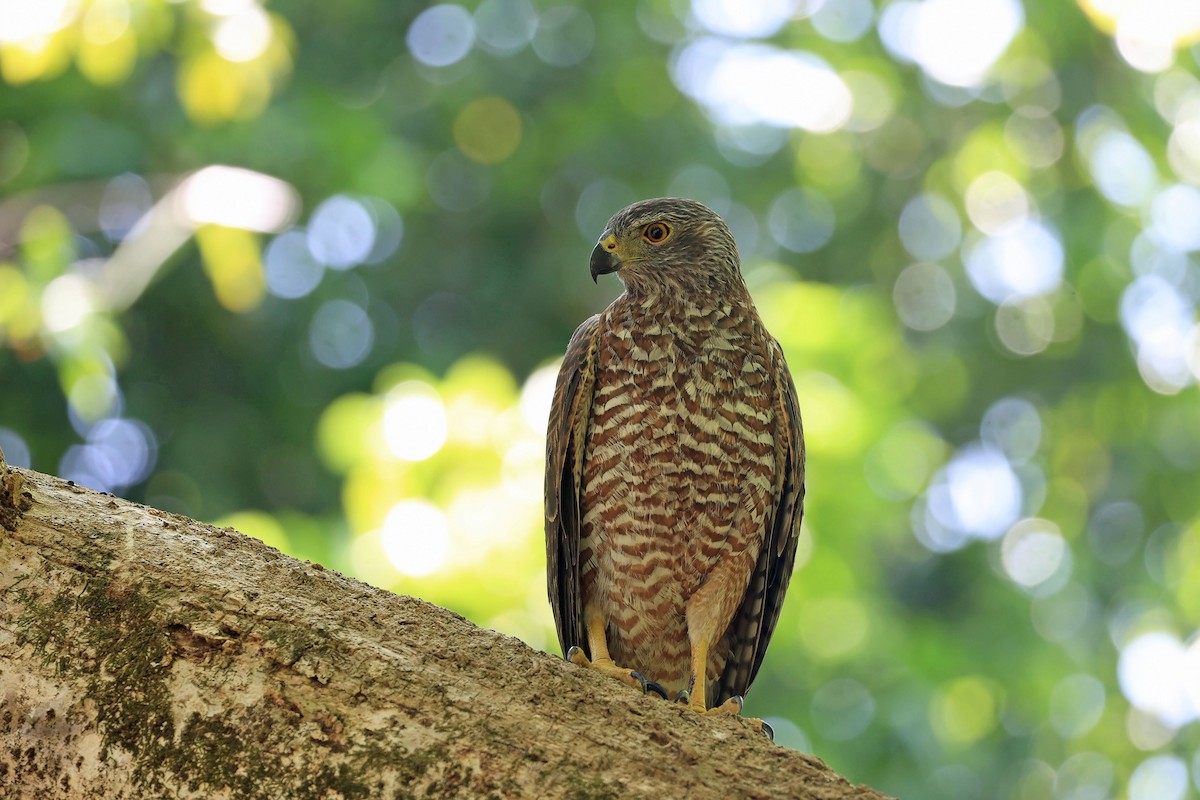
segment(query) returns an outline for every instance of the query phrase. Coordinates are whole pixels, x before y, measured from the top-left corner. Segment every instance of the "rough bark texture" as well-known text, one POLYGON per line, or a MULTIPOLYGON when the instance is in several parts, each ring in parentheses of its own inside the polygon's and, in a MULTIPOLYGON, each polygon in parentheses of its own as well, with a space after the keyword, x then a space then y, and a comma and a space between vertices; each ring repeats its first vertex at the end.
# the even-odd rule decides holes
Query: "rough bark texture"
POLYGON ((246 536, 77 487, 52 476, 4 466, 0 454, 0 796, 7 798, 596 798, 661 796, 699 798, 882 798, 871 789, 852 786, 814 757, 777 747, 739 718, 704 718, 476 626, 447 610, 368 586, 315 564, 296 561, 246 536))

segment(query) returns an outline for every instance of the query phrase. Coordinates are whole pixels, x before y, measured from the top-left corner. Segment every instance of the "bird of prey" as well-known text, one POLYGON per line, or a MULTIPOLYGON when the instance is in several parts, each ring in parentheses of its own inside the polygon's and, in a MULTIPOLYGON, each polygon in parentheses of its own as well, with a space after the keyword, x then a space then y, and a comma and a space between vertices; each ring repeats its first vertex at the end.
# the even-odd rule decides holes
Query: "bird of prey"
POLYGON ((736 714, 762 662, 777 620, 794 562, 803 508, 805 453, 798 399, 780 347, 765 329, 743 280, 735 241, 722 218, 691 199, 663 198, 637 202, 612 216, 590 257, 591 276, 616 272, 625 291, 601 313, 586 320, 573 334, 558 376, 548 425, 545 505, 548 588, 560 645, 570 660, 645 690, 652 689, 707 714, 736 714))

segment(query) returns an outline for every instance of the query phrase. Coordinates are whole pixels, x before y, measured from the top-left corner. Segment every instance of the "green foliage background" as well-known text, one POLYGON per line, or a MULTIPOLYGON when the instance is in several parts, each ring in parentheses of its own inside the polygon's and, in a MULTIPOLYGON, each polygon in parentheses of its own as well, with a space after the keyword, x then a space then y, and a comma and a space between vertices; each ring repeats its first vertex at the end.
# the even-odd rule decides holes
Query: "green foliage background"
MULTIPOLYGON (((781 622, 746 712, 772 719, 781 743, 816 753, 854 780, 909 798, 1185 798, 1200 786, 1200 521, 1197 297, 1194 184, 1200 182, 1200 80, 1188 41, 1150 66, 1122 42, 1114 4, 1025 3, 1017 32, 988 70, 963 88, 939 83, 927 59, 900 56, 879 34, 900 3, 827 2, 871 23, 852 37, 817 21, 821 3, 785 3, 787 20, 754 38, 781 53, 805 52, 849 87, 852 106, 831 122, 773 127, 682 90, 686 47, 700 40, 736 46, 685 0, 620 0, 583 6, 471 0, 446 20, 474 19, 475 39, 444 67, 421 62, 454 49, 454 27, 422 40, 417 4, 232 0, 85 0, 47 3, 0 24, 0 441, 10 460, 258 536, 289 553, 449 607, 545 650, 557 648, 544 590, 541 521, 542 425, 555 365, 574 326, 607 304, 619 287, 587 280, 587 255, 607 216, 635 198, 685 192, 723 212, 739 237, 748 281, 796 376, 809 444, 809 490, 803 546, 781 622), (269 282, 273 243, 287 225, 303 232, 331 197, 372 218, 376 254, 324 272, 313 290, 282 298, 269 282), (990 289, 968 266, 1005 235, 1005 202, 1062 246, 1002 252, 997 263, 1034 288, 990 289), (180 212, 185 177, 210 165, 233 165, 282 180, 259 201, 218 179, 215 213, 180 212), (171 237, 132 223, 154 204, 183 234, 155 256, 130 246, 171 237), (112 301, 110 264, 146 273, 149 286, 112 301), (238 212, 245 196, 254 210, 292 216, 256 224, 238 212)), ((765 67, 740 89, 784 111, 822 98, 765 67)), ((966 9, 985 25, 1002 0, 922 0, 966 9)), ((349 219, 332 215, 335 244, 349 219)))

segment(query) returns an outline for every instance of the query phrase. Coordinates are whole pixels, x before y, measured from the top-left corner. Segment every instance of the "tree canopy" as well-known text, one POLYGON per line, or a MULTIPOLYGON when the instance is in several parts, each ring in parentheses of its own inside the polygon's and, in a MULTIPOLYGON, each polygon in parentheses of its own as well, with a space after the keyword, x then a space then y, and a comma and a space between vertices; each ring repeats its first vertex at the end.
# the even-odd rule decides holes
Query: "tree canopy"
POLYGON ((439 4, 230 0, 10 0, 0 3, 0 440, 8 461, 247 532, 289 553, 433 602, 541 648, 556 648, 544 586, 541 499, 544 427, 556 366, 572 328, 618 293, 616 280, 589 281, 586 256, 611 212, 643 196, 688 195, 722 213, 738 238, 746 280, 794 371, 809 445, 809 489, 802 546, 782 620, 745 710, 772 722, 780 744, 816 753, 851 779, 903 797, 1169 800, 1194 796, 1200 783, 1200 402, 1200 267, 1200 17, 1192 3, 986 0, 623 0, 586 4, 501 0, 439 4))

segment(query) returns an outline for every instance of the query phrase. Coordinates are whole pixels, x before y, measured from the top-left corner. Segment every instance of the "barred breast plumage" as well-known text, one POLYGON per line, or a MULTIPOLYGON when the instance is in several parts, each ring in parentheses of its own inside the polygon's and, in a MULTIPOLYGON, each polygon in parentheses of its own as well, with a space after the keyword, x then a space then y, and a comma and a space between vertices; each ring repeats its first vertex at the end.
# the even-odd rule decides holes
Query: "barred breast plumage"
MULTIPOLYGON (((727 625, 745 589, 762 543, 775 470, 774 413, 769 385, 769 354, 758 320, 731 306, 703 309, 687 302, 652 308, 626 297, 601 315, 592 419, 587 429, 582 491, 585 498, 580 555, 584 604, 595 600, 608 621, 610 654, 617 663, 632 664, 673 691, 688 683, 689 642, 684 611, 686 602, 721 559, 745 561, 744 580, 730 587, 729 601, 721 611, 727 625)), ((722 672, 729 647, 717 646, 711 651, 706 672, 713 679, 722 672)))

